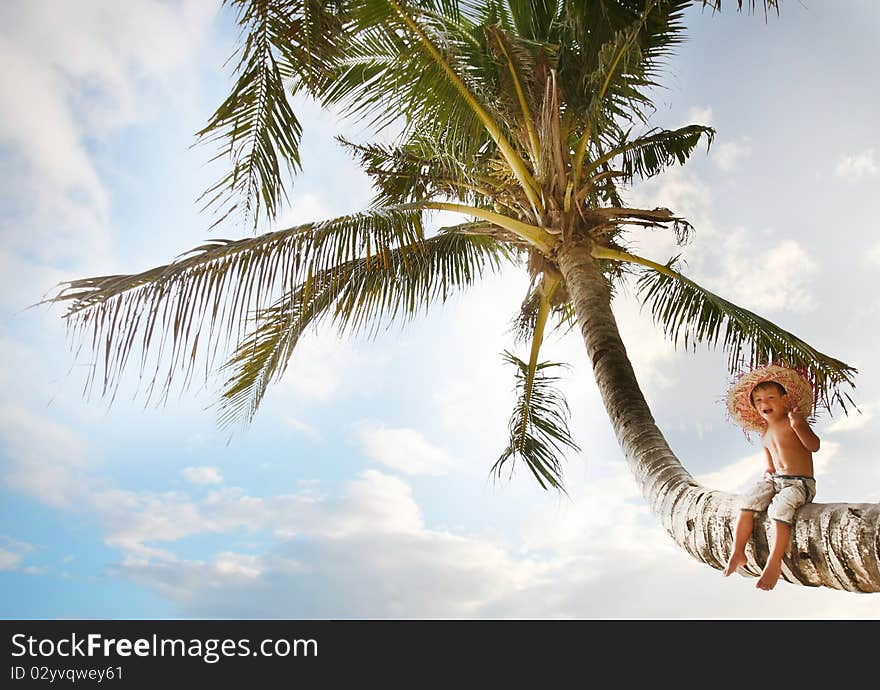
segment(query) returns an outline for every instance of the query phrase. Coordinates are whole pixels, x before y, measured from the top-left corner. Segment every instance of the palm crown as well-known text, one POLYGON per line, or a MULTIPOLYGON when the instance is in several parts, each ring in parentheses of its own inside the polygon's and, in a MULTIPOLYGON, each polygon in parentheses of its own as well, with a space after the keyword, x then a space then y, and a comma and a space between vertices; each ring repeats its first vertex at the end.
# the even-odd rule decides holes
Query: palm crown
POLYGON ((517 338, 532 342, 528 362, 504 353, 517 372, 518 400, 510 422, 510 440, 493 469, 522 458, 541 485, 561 488, 561 452, 576 447, 568 429, 568 409, 549 372, 557 365, 539 361, 539 348, 551 317, 563 324, 576 321, 568 286, 556 260, 562 247, 577 243, 587 247, 598 263, 609 291, 630 273, 638 274, 638 289, 657 323, 677 344, 723 346, 731 369, 773 361, 807 370, 822 405, 845 404, 855 370, 765 319, 702 288, 676 270, 674 261, 656 262, 627 252, 627 235, 648 228, 669 228, 681 244, 691 235, 691 224, 666 208, 629 208, 623 198, 627 185, 687 160, 701 142, 710 145, 715 130, 696 124, 673 130, 650 128, 651 96, 665 59, 684 36, 683 15, 691 0, 336 0, 233 0, 242 29, 236 84, 199 136, 219 143, 232 168, 203 196, 220 221, 236 215, 256 228, 261 218, 274 219, 285 197, 286 172, 298 169, 301 128, 289 97, 300 91, 352 118, 396 133, 391 143, 358 143, 339 138, 373 179, 375 194, 370 210, 236 240, 210 240, 168 264, 142 273, 71 280, 50 301, 70 301, 66 317, 74 330, 91 336, 103 393, 112 392, 132 355, 153 372, 147 390, 166 395, 176 374, 189 383, 199 353, 206 353, 206 375, 224 343, 235 345, 222 367, 225 377, 220 416, 222 423, 252 419, 271 381, 282 375, 299 340, 308 327, 326 323, 347 334, 373 328, 388 320, 411 318, 428 306, 476 283, 485 270, 525 265, 533 281, 514 322, 517 338), (427 234, 423 217, 431 210, 457 211, 474 219, 427 234))

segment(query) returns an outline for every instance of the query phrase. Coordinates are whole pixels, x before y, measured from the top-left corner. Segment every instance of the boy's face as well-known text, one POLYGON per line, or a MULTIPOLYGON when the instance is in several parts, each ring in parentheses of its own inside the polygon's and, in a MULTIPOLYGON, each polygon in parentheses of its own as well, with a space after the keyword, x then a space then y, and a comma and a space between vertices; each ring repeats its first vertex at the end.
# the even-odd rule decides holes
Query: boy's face
POLYGON ((756 410, 765 421, 770 422, 777 421, 787 416, 788 410, 788 406, 787 395, 783 394, 777 386, 765 386, 753 390, 752 397, 753 404, 756 410))

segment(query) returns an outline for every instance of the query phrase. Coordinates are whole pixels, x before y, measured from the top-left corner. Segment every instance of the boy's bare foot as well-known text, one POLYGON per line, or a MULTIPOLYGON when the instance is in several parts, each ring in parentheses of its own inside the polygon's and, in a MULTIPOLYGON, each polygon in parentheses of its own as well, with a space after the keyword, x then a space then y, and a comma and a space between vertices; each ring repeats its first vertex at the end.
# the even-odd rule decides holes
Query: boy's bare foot
POLYGON ((741 553, 734 552, 730 557, 730 558, 722 576, 727 577, 734 573, 738 568, 746 564, 747 560, 745 553, 739 552, 741 553))
POLYGON ((775 586, 781 574, 781 561, 768 561, 756 585, 757 588, 768 591, 772 590, 775 586))

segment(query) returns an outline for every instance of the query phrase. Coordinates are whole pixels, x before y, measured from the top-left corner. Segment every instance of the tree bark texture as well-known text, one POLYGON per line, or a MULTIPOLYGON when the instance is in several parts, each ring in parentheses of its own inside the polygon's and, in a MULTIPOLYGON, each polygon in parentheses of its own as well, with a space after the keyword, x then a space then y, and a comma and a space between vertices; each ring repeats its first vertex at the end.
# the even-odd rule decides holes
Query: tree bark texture
MULTIPOLYGON (((637 382, 610 307, 610 297, 603 277, 587 244, 568 243, 559 250, 558 263, 567 285, 604 404, 625 457, 647 501, 671 537, 694 558, 715 568, 724 569, 733 547, 734 527, 738 516, 737 495, 704 487, 696 482, 675 456, 657 426, 637 382)), ((789 548, 783 561, 782 576, 787 582, 858 592, 880 592, 880 504, 812 504, 801 507, 796 516, 789 548)), ((772 527, 766 513, 758 513, 747 549, 748 562, 743 570, 757 577, 766 562, 772 542, 772 527)))

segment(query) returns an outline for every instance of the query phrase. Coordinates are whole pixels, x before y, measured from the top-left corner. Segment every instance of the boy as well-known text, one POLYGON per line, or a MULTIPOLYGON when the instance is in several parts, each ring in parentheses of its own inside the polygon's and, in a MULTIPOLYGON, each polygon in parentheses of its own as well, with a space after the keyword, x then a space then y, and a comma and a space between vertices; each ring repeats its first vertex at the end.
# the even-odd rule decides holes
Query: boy
POLYGON ((740 511, 736 526, 734 548, 724 572, 725 578, 746 563, 745 546, 752 532, 755 513, 766 510, 774 525, 774 534, 770 556, 755 587, 768 591, 774 588, 781 574, 782 559, 790 542, 795 513, 799 507, 812 501, 816 493, 813 471, 812 453, 819 450, 820 441, 799 409, 812 409, 812 388, 796 371, 787 368, 771 365, 756 370, 741 378, 728 395, 728 407, 732 417, 747 429, 763 431, 762 441, 767 467, 760 482, 741 498, 740 511), (750 409, 745 407, 744 400, 747 391, 750 409))

